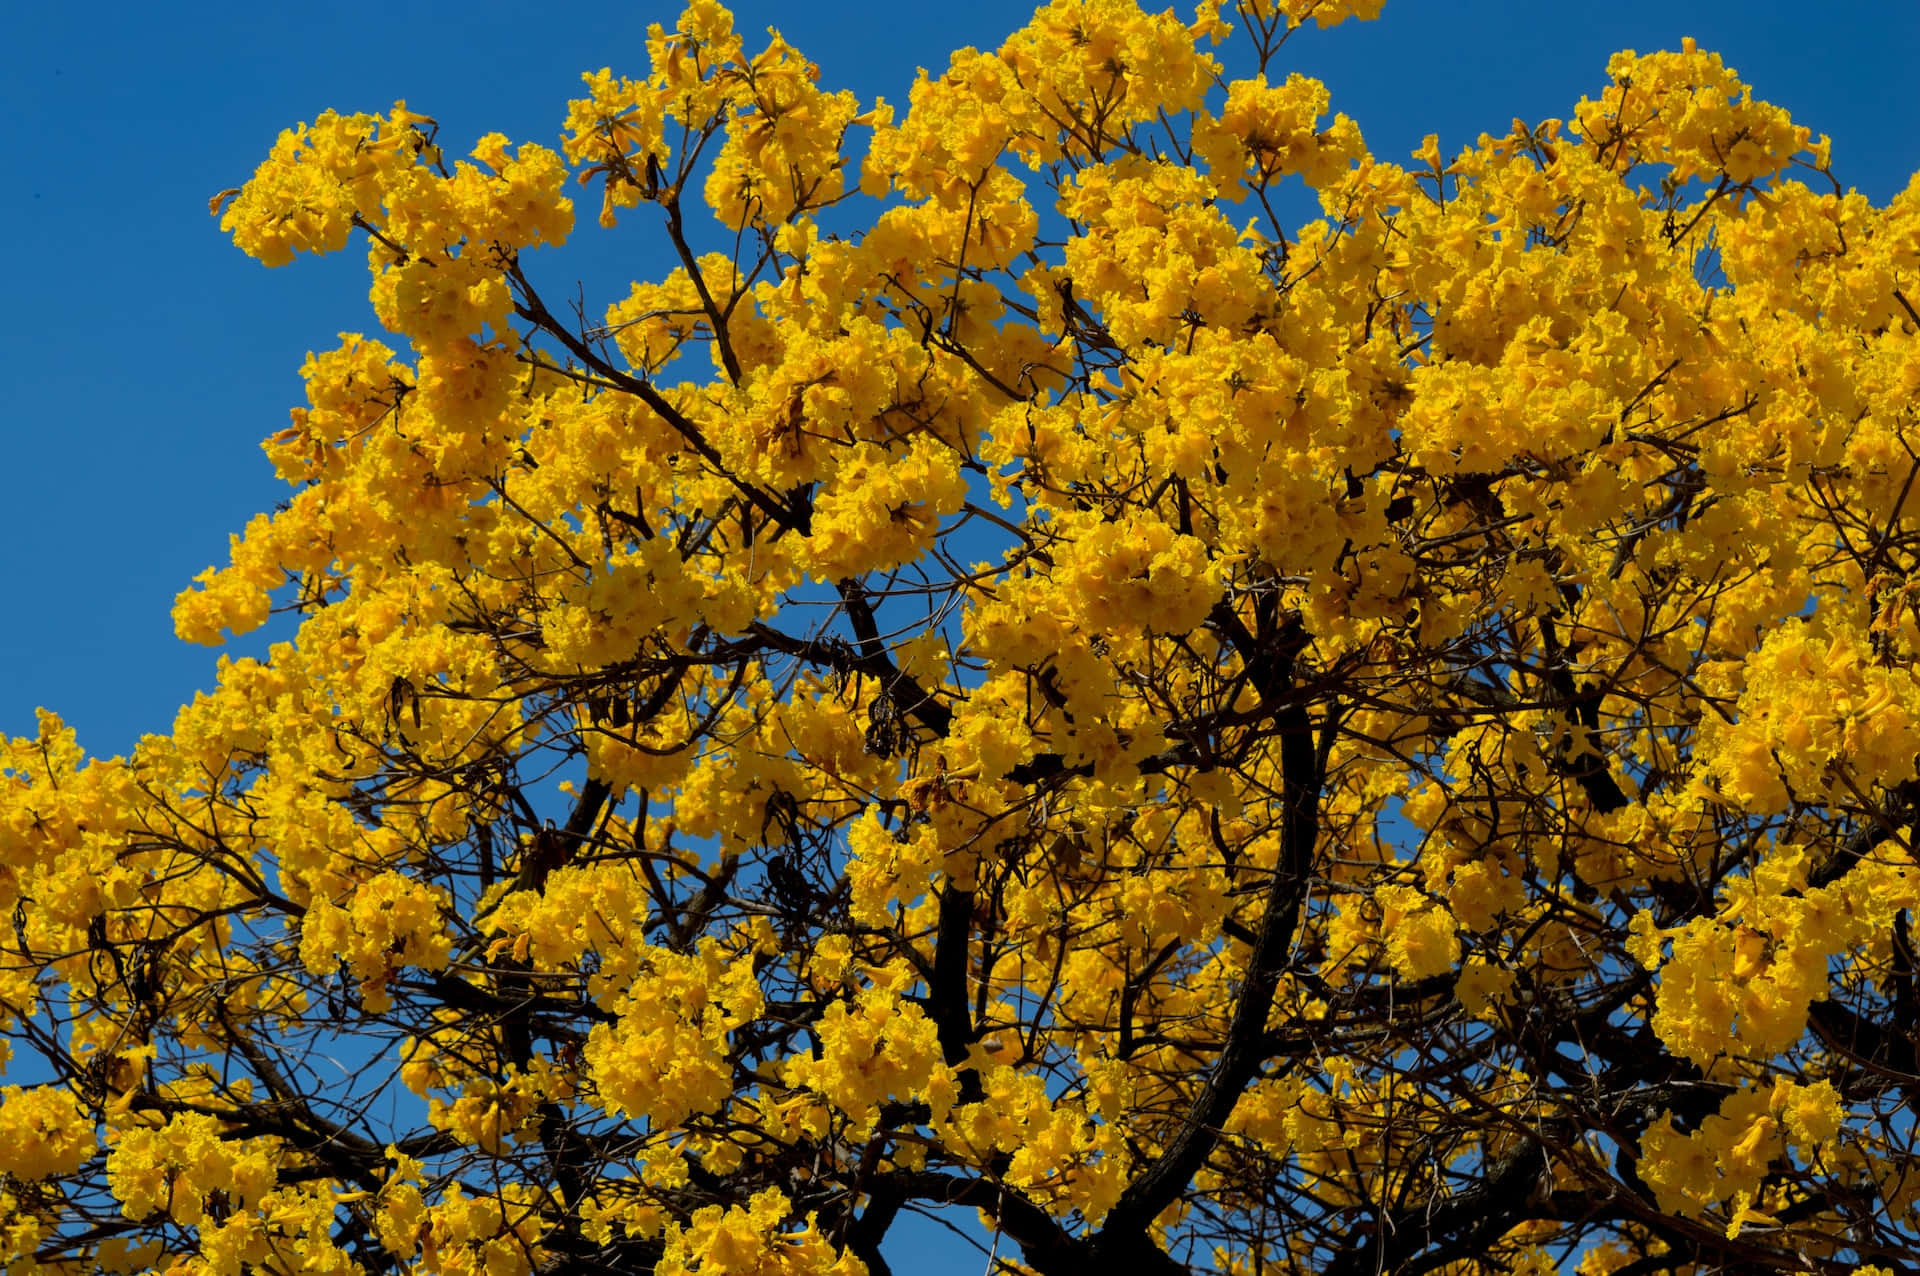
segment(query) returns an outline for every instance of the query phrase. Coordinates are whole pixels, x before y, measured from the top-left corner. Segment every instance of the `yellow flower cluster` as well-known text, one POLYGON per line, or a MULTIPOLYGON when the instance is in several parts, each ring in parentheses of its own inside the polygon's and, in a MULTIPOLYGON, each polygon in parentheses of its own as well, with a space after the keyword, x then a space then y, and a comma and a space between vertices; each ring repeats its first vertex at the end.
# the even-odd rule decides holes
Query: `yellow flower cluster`
POLYGON ((856 1133, 869 1134, 877 1121, 879 1105, 891 1101, 925 1100, 936 1120, 943 1119, 954 1100, 954 1081, 943 1057, 933 1024, 918 1007, 901 1001, 895 988, 872 984, 851 1001, 834 1001, 816 1028, 821 1045, 817 1056, 788 1059, 783 1072, 786 1084, 814 1091, 851 1119, 856 1133))
POLYGON ((1233 331, 1251 322, 1266 301, 1258 255, 1240 243, 1243 236, 1211 201, 1213 184, 1188 167, 1128 160, 1087 170, 1061 200, 1061 211, 1086 227, 1065 246, 1065 266, 1080 288, 1099 302, 1108 331, 1120 342, 1173 345, 1178 331, 1195 319, 1233 331))
POLYGON ((1062 1217, 1075 1213, 1096 1224, 1111 1208, 1125 1187, 1123 1137, 1113 1126, 1094 1121, 1079 1102, 1048 1097, 1043 1079, 1003 1065, 984 1071, 985 1101, 956 1108, 945 1126, 947 1139, 955 1146, 985 1160, 996 1151, 1011 1153, 1005 1180, 1062 1217))
POLYGON ((1625 169, 1639 163, 1670 164, 1675 180, 1723 176, 1735 184, 1748 184, 1782 171, 1810 141, 1809 130, 1793 125, 1784 109, 1753 99, 1749 88, 1714 54, 1699 49, 1693 38, 1686 38, 1680 51, 1639 56, 1630 50, 1615 54, 1607 66, 1614 83, 1598 101, 1583 99, 1574 112, 1580 129, 1615 166, 1625 169))
POLYGON ((1197 117, 1193 131, 1193 149, 1208 165, 1209 175, 1221 198, 1237 201, 1244 197, 1248 183, 1262 191, 1285 177, 1299 175, 1316 191, 1331 187, 1367 155, 1357 126, 1342 113, 1323 131, 1316 126, 1331 104, 1327 87, 1321 82, 1294 72, 1279 86, 1269 85, 1264 76, 1232 82, 1221 115, 1197 117))
POLYGON ((445 892, 398 871, 387 870, 358 885, 344 901, 316 897, 307 911, 301 933, 300 954, 310 972, 329 975, 342 965, 360 981, 360 993, 370 1009, 378 1011, 391 1004, 387 983, 398 970, 410 966, 436 971, 446 966, 451 945, 446 925, 448 902, 445 892))
POLYGON ((968 494, 955 452, 944 444, 918 436, 904 451, 895 452, 873 445, 862 445, 841 461, 831 484, 815 498, 813 530, 799 563, 820 579, 837 579, 897 568, 916 559, 935 542, 943 519, 959 512, 968 494))
POLYGON ((864 1276, 866 1269, 854 1255, 837 1251, 810 1221, 799 1231, 780 1231, 790 1216, 791 1203, 779 1189, 765 1189, 742 1206, 706 1206, 694 1212, 687 1224, 669 1224, 665 1229, 663 1254, 654 1270, 664 1276, 808 1276, 864 1276))
POLYGON ((221 230, 233 236, 239 248, 270 266, 285 265, 299 252, 323 253, 339 251, 345 247, 362 204, 377 202, 380 184, 414 161, 413 152, 425 146, 425 135, 414 126, 431 121, 406 110, 403 102, 387 120, 370 114, 341 115, 328 109, 310 124, 284 131, 247 186, 231 193, 233 200, 222 209, 221 230))
MULTIPOLYGON (((489 929, 500 932, 519 960, 530 961, 536 970, 555 971, 570 968, 590 951, 599 955, 606 976, 600 981, 609 993, 619 988, 619 977, 632 974, 627 967, 644 959, 644 947, 636 947, 648 910, 646 887, 628 864, 562 866, 549 874, 539 890, 518 890, 504 897, 488 918, 489 929)), ((602 996, 600 984, 592 990, 602 996)))
POLYGON ((0 747, 0 1024, 60 1069, 0 1095, 0 1262, 28 1271, 349 1272, 381 1262, 437 1274, 523 1276, 557 1267, 854 1275, 900 1213, 977 1205, 1024 1268, 1315 1270, 1626 1268, 1835 1264, 1908 1246, 1920 1190, 1906 1170, 1920 886, 1910 828, 1920 787, 1920 562, 1912 529, 1920 355, 1920 179, 1886 205, 1791 179, 1828 174, 1827 148, 1700 48, 1616 58, 1597 98, 1443 152, 1431 135, 1404 166, 1375 157, 1326 84, 1288 70, 1296 29, 1376 16, 1380 0, 1205 0, 1187 17, 1121 0, 1048 0, 1007 40, 920 75, 901 114, 836 89, 777 32, 753 49, 714 0, 650 30, 641 78, 588 73, 557 152, 486 133, 461 160, 417 111, 323 116, 289 132, 219 212, 238 246, 271 266, 366 239, 380 339, 349 331, 304 361, 305 400, 263 446, 288 493, 175 603, 177 633, 211 645, 287 614, 297 634, 241 660, 126 759, 88 760, 57 716, 0 747), (532 253, 572 234, 568 179, 599 194, 603 226, 661 236, 659 266, 594 315, 543 297, 532 253))
POLYGON ((1794 794, 1814 796, 1837 784, 1893 786, 1913 777, 1920 754, 1920 689, 1911 667, 1885 667, 1874 659, 1871 634, 1824 611, 1807 621, 1791 623, 1769 634, 1744 665, 1735 720, 1710 718, 1702 725, 1698 759, 1719 796, 1757 813, 1783 810, 1794 794))
POLYGON ((388 329, 407 335, 422 352, 482 331, 503 332, 512 306, 503 271, 522 248, 563 244, 572 230, 572 204, 561 194, 567 171, 559 154, 530 143, 510 157, 504 136, 489 133, 471 153, 481 167, 460 160, 448 174, 432 138, 436 123, 401 103, 388 116, 323 114, 311 125, 283 132, 272 153, 224 210, 221 225, 242 249, 271 267, 286 264, 296 254, 340 251, 357 225, 372 233, 373 307, 388 329))
POLYGON ((760 1015, 765 1001, 750 960, 731 960, 710 940, 696 954, 684 955, 656 950, 645 955, 639 970, 614 1003, 616 1023, 595 1025, 582 1055, 600 1102, 609 1112, 646 1119, 659 1128, 672 1128, 694 1114, 718 1111, 732 1091, 732 1073, 726 1061, 728 1033, 760 1015))
POLYGON ((1735 1091, 1689 1135, 1678 1132, 1668 1117, 1655 1124, 1640 1141, 1641 1176, 1653 1190, 1662 1209, 1684 1216, 1697 1216, 1705 1210, 1731 1202, 1728 1236, 1736 1236, 1747 1222, 1775 1225, 1776 1220, 1750 1207, 1763 1197, 1762 1186, 1770 1163, 1790 1147, 1797 1156, 1810 1159, 1832 1154, 1831 1141, 1844 1124, 1845 1114, 1838 1093, 1827 1080, 1806 1087, 1781 1078, 1770 1088, 1751 1084, 1735 1091))
POLYGON ((1290 26, 1297 26, 1310 19, 1323 28, 1337 25, 1350 17, 1366 20, 1378 19, 1385 0, 1252 0, 1248 7, 1256 17, 1264 21, 1283 16, 1290 26))
POLYGON ((210 1195, 217 1193, 243 1210, 252 1210, 277 1183, 277 1156, 270 1140, 235 1141, 225 1138, 218 1119, 197 1113, 181 1113, 156 1126, 137 1126, 119 1133, 106 1158, 109 1183, 124 1215, 137 1220, 159 1211, 178 1223, 195 1224, 206 1218, 210 1195))
POLYGON ((7 1086, 0 1090, 0 1172, 21 1179, 45 1179, 71 1174, 95 1155, 98 1147, 93 1123, 70 1091, 58 1086, 7 1086))
POLYGON ((1155 519, 1098 520, 1091 518, 1064 518, 1059 522, 1068 540, 1055 564, 1054 586, 1077 607, 1075 619, 1084 633, 1120 636, 1148 628, 1174 634, 1186 633, 1199 625, 1219 591, 1219 567, 1209 560, 1204 543, 1155 519))
POLYGON ((749 224, 785 222, 804 211, 836 203, 846 189, 842 144, 848 128, 861 113, 852 92, 821 93, 816 86, 819 70, 776 35, 769 47, 740 70, 739 110, 728 120, 726 141, 715 158, 704 187, 705 200, 722 223, 737 229, 749 224))
POLYGON ((418 1162, 400 1167, 403 1173, 411 1169, 411 1182, 396 1173, 382 1193, 376 1224, 378 1238, 390 1254, 406 1262, 418 1257, 422 1269, 443 1276, 528 1276, 536 1269, 532 1260, 545 1230, 542 1207, 547 1200, 544 1190, 521 1183, 507 1183, 496 1194, 471 1195, 457 1183, 449 1185, 436 1204, 428 1205, 418 1186, 418 1162))
POLYGON ((1644 912, 1634 918, 1632 952, 1647 969, 1659 969, 1662 976, 1651 1026, 1670 1050, 1705 1067, 1723 1056, 1749 1052, 1762 1059, 1790 1049, 1806 1030, 1810 1003, 1827 995, 1830 961, 1878 938, 1884 943, 1889 913, 1920 904, 1920 877, 1905 852, 1862 865, 1838 882, 1820 887, 1807 882, 1804 855, 1781 852, 1760 865, 1749 880, 1729 890, 1724 912, 1662 932, 1644 912), (1671 954, 1662 959, 1661 948, 1669 943, 1671 954))

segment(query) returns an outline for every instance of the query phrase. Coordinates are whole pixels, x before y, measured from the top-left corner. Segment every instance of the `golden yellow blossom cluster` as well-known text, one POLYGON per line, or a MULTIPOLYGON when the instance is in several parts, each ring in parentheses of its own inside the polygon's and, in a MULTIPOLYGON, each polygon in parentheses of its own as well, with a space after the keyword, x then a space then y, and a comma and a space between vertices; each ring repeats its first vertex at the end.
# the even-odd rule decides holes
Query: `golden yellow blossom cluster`
POLYGON ((365 244, 371 320, 306 358, 304 402, 263 446, 286 490, 176 602, 178 635, 210 646, 283 618, 264 658, 221 659, 215 684, 124 758, 90 758, 55 713, 0 746, 0 1008, 12 1081, 0 1094, 0 1262, 19 1273, 868 1274, 908 1269, 896 1225, 918 1212, 962 1211, 999 1263, 1035 1273, 1906 1271, 1920 1240, 1912 1113, 1920 1098, 1920 526, 1920 180, 1881 205, 1841 184, 1830 146, 1702 48, 1617 56, 1561 117, 1377 157, 1336 91, 1292 67, 1289 40, 1381 12, 1380 0, 1241 0, 1149 14, 1132 0, 1051 0, 995 49, 962 49, 892 106, 839 89, 777 32, 750 39, 716 0, 584 76, 556 148, 483 134, 461 156, 419 110, 324 115, 283 133, 251 180, 213 201, 223 231, 266 266, 365 244), (598 232, 659 246, 666 266, 578 309, 564 264, 576 198, 599 203, 598 232))

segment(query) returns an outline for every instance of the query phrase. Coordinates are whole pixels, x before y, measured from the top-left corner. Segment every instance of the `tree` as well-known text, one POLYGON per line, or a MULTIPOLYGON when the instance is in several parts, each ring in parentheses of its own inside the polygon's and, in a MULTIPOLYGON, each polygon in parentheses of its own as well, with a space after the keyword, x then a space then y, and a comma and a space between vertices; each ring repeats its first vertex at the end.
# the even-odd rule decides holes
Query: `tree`
POLYGON ((453 160, 425 114, 326 115, 284 134, 249 183, 214 200, 223 230, 268 266, 365 241, 376 317, 411 353, 353 333, 305 364, 308 403, 264 446, 292 493, 176 604, 180 635, 209 644, 290 613, 298 637, 240 661, 131 757, 90 761, 54 714, 0 755, 0 995, 17 1076, 0 1101, 6 1252, 16 1271, 886 1273, 883 1239, 908 1210, 977 1210, 1003 1271, 1330 1272, 1920 1270, 1913 1109, 1920 1081, 1912 911, 1920 905, 1920 536, 1908 504, 1920 469, 1920 181, 1881 209, 1838 185, 1820 143, 1700 49, 1617 57, 1599 97, 1459 152, 1379 162, 1316 81, 1278 74, 1295 28, 1377 15, 1381 0, 1204 0, 1191 22, 1116 0, 1054 0, 995 54, 963 50, 895 116, 832 91, 779 36, 751 55, 715 0, 693 0, 640 80, 589 74, 559 153, 492 134, 453 160), (536 289, 533 253, 570 235, 569 176, 599 196, 601 223, 668 243, 680 265, 595 316, 536 289))

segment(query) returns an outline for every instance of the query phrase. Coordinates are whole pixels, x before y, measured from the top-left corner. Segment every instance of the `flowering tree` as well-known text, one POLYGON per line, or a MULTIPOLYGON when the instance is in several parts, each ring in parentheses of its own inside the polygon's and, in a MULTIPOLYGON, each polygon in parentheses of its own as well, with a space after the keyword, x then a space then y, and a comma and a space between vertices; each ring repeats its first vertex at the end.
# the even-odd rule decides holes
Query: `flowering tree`
POLYGON ((977 1210, 1004 1270, 1178 1272, 1915 1271, 1920 1019, 1910 912, 1920 906, 1920 538, 1909 502, 1920 467, 1920 182, 1882 209, 1840 188, 1811 136, 1700 49, 1615 58, 1598 96, 1447 157, 1430 137, 1409 168, 1380 161, 1279 50, 1299 24, 1375 16, 1380 0, 1205 0, 1191 22, 1116 0, 1055 0, 994 54, 963 50, 900 114, 835 91, 780 37, 751 53, 715 0, 694 0, 638 80, 589 74, 559 152, 489 134, 456 160, 424 114, 327 115, 283 135, 251 182, 216 199, 223 230, 267 265, 365 243, 383 341, 355 334, 305 364, 308 404, 265 447, 292 494, 178 600, 178 632, 203 643, 292 612, 298 638, 242 661, 129 758, 89 761, 54 715, 0 753, 0 992, 16 1079, 0 1099, 5 1249, 15 1271, 885 1273, 888 1230, 911 1210, 977 1210), (536 285, 535 255, 572 231, 571 177, 598 198, 601 223, 669 245, 679 266, 594 316, 536 285))

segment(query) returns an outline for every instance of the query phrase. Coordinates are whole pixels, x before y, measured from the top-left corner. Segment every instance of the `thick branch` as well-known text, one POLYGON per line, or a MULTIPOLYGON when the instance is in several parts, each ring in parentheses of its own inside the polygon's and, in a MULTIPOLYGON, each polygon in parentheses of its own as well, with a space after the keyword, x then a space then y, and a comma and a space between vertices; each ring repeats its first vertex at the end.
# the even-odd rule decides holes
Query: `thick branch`
POLYGON ((939 736, 947 735, 951 722, 951 710, 922 688, 914 678, 895 666, 879 634, 875 614, 868 594, 859 581, 847 577, 836 583, 855 635, 864 670, 881 678, 884 689, 901 711, 915 716, 939 736))
POLYGON ((1547 681, 1574 719, 1588 733, 1589 751, 1560 760, 1566 774, 1580 785, 1595 808, 1603 814, 1630 806, 1630 800, 1610 771, 1604 755, 1593 738, 1599 727, 1599 713, 1603 690, 1597 686, 1580 691, 1555 639, 1551 619, 1541 618, 1540 628, 1547 651, 1546 672, 1547 681))
MULTIPOLYGON (((957 886, 950 876, 942 887, 939 899, 939 915, 928 1008, 936 1026, 944 1058, 948 1066, 957 1066, 967 1059, 975 1034, 967 1006, 966 985, 974 891, 957 886)), ((973 1091, 979 1088, 978 1078, 968 1069, 973 1091)), ((963 1095, 963 1102, 978 1101, 978 1094, 963 1095)))
POLYGON ((1088 1246, 1067 1233, 1052 1217, 1021 1194, 985 1178, 966 1178, 937 1172, 897 1170, 885 1176, 886 1189, 900 1193, 901 1197, 976 1208, 990 1215, 1003 1233, 1020 1245, 1025 1263, 1043 1276, 1083 1276, 1090 1270, 1088 1246))
POLYGON ((1475 1254, 1526 1218, 1539 1214, 1547 1199, 1548 1165, 1544 1147, 1530 1140, 1509 1156, 1488 1166, 1486 1175, 1470 1189, 1449 1195, 1436 1194, 1362 1225, 1371 1232, 1365 1239, 1351 1233, 1325 1272, 1325 1276, 1371 1276, 1375 1273, 1402 1271, 1417 1253, 1443 1240, 1455 1240, 1456 1257, 1475 1254))
MULTIPOLYGON (((1195 1098, 1179 1130, 1160 1156, 1126 1188, 1105 1222, 1102 1236, 1144 1238, 1149 1223, 1183 1191, 1214 1148, 1228 1115, 1257 1074, 1266 1056, 1267 1020, 1292 941, 1305 894, 1319 833, 1319 811, 1325 764, 1304 705, 1294 704, 1280 710, 1275 719, 1280 751, 1283 807, 1279 859, 1266 896, 1265 909, 1224 1046, 1204 1086, 1195 1098)), ((1268 701, 1279 702, 1292 679, 1293 658, 1303 641, 1294 623, 1278 629, 1269 615, 1247 660, 1257 688, 1268 701)))

